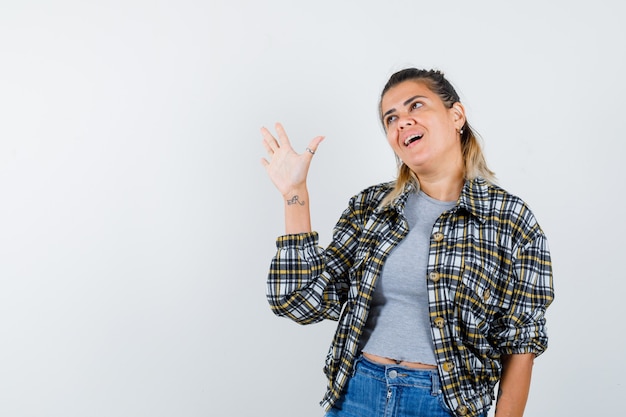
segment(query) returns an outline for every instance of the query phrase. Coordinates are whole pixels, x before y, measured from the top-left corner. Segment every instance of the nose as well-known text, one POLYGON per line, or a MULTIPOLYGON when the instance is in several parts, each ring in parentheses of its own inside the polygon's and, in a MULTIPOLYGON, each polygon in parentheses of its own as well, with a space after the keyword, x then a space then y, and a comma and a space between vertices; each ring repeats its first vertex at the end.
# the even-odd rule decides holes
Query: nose
POLYGON ((400 119, 398 125, 400 129, 404 129, 404 128, 412 126, 414 122, 413 121, 411 118, 404 116, 406 117, 400 117, 400 119))

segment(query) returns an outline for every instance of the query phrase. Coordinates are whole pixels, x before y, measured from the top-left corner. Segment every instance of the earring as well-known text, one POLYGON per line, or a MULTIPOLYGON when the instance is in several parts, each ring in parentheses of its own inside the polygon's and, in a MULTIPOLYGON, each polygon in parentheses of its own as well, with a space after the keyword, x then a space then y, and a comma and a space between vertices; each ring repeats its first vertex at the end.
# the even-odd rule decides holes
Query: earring
POLYGON ((459 130, 459 134, 462 135, 464 131, 462 128, 459 130))

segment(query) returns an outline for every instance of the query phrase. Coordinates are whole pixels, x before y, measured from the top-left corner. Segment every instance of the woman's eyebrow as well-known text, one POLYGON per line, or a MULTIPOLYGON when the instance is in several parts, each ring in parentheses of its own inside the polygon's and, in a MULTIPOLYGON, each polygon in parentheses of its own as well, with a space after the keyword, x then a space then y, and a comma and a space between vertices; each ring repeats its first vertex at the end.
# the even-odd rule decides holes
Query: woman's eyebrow
MULTIPOLYGON (((418 98, 424 98, 424 96, 418 95, 416 95, 406 100, 403 104, 405 106, 409 105, 412 101, 418 98)), ((383 114, 383 118, 387 116, 387 115, 396 111, 396 109, 394 108, 392 108, 383 114)))

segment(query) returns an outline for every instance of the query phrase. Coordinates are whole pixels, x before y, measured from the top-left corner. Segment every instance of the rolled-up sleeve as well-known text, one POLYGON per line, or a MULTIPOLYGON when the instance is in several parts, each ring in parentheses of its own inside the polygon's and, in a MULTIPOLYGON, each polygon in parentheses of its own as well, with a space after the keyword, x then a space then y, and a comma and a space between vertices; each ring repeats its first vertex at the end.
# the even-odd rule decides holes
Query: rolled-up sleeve
POLYGON ((502 354, 516 354, 533 353, 538 356, 548 348, 548 339, 545 316, 546 310, 553 300, 554 296, 551 260, 547 239, 536 224, 531 240, 525 242, 516 250, 513 267, 514 281, 511 308, 499 321, 496 343, 502 354))
POLYGON ((271 263, 267 283, 267 298, 272 310, 276 315, 287 317, 301 324, 307 324, 316 322, 326 319, 338 319, 341 308, 340 300, 334 285, 332 285, 330 275, 323 270, 325 266, 323 249, 318 246, 318 236, 316 232, 282 236, 277 239, 277 252, 271 263))
POLYGON ((276 242, 277 251, 271 262, 267 283, 267 298, 273 312, 279 316, 287 317, 301 324, 315 323, 325 319, 338 320, 344 303, 347 299, 349 287, 349 270, 354 260, 367 211, 362 207, 367 199, 362 193, 351 199, 334 228, 332 241, 325 250, 318 245, 319 238, 316 232, 286 235, 279 237, 276 242))

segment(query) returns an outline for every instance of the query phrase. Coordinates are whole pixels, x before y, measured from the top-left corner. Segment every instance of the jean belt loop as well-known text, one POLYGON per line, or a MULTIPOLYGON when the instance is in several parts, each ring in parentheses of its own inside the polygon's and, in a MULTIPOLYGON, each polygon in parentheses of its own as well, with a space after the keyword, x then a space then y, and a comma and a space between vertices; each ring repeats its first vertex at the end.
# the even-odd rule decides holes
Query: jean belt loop
POLYGON ((438 395, 440 390, 440 383, 437 370, 436 369, 431 371, 431 386, 432 392, 431 390, 432 395, 438 395))
POLYGON ((357 369, 356 369, 358 364, 362 361, 362 355, 358 355, 353 361, 353 363, 351 373, 351 377, 354 377, 356 373, 357 369))

